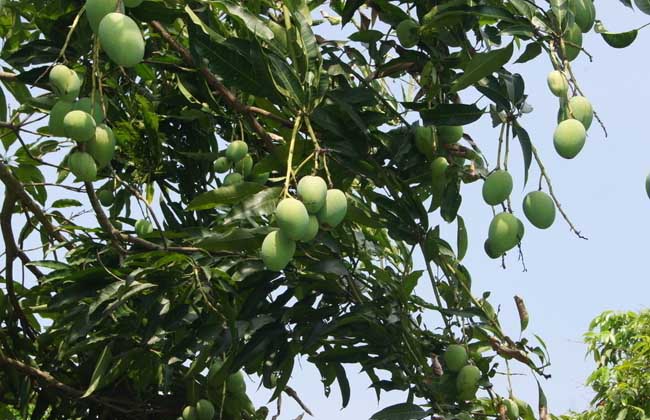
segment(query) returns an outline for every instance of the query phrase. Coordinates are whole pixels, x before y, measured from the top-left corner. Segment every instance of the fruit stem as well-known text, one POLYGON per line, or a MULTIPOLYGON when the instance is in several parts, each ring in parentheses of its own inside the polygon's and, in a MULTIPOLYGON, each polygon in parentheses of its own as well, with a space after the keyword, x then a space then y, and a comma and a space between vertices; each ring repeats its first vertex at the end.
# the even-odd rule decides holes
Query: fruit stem
POLYGON ((302 115, 298 115, 295 120, 292 132, 288 154, 287 161, 287 168, 284 185, 283 194, 285 197, 289 195, 288 192, 291 178, 292 170, 292 164, 295 145, 297 135, 302 123, 302 115))
POLYGON ((499 169, 501 165, 501 160, 502 148, 504 131, 505 127, 505 123, 504 122, 501 126, 499 137, 498 144, 497 158, 496 169, 499 169))
POLYGON ((505 146, 504 167, 504 171, 508 171, 509 150, 510 134, 510 124, 508 121, 505 125, 505 146))
MULTIPOLYGON (((443 308, 442 302, 438 288, 438 283, 436 278, 430 266, 429 261, 425 261, 427 271, 433 290, 436 301, 439 308, 443 308)), ((440 311, 440 314, 445 324, 445 330, 449 336, 453 336, 452 329, 446 314, 440 311)), ((424 244, 420 242, 420 248, 424 255, 424 244)))
MULTIPOLYGON (((305 123, 309 134, 314 144, 314 153, 316 157, 314 164, 314 168, 317 173, 319 167, 319 163, 318 159, 320 152, 321 154, 321 149, 316 135, 311 124, 309 117, 305 116, 305 123)), ((326 158, 324 155, 323 159, 325 160, 326 158)))
POLYGON ((541 175, 544 179, 548 187, 549 193, 555 204, 562 216, 569 226, 571 231, 576 234, 579 238, 587 240, 588 238, 582 235, 576 228, 571 221, 568 216, 563 209, 560 202, 557 198, 554 193, 552 184, 549 176, 544 166, 535 146, 531 147, 533 155, 540 169, 541 175))
MULTIPOLYGON (((572 70, 570 63, 566 60, 565 66, 569 74, 570 78, 574 85, 575 90, 582 96, 586 97, 579 85, 577 80, 572 70)), ((608 137, 608 132, 604 123, 601 119, 596 111, 594 109, 593 114, 598 122, 602 129, 606 138, 608 137)))

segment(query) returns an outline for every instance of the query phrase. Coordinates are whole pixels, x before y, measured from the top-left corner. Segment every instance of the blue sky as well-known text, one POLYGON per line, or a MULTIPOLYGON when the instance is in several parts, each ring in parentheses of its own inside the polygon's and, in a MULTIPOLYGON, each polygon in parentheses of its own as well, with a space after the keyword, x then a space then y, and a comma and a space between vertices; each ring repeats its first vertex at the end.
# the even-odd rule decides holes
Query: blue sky
MULTIPOLYGON (((501 305, 501 322, 513 337, 518 337, 519 323, 513 300, 515 293, 525 299, 531 318, 527 335, 539 334, 549 346, 552 365, 548 371, 553 377, 543 384, 552 412, 558 414, 587 407, 592 395, 583 383, 593 368, 592 361, 586 359, 582 336, 595 316, 606 309, 639 310, 649 306, 650 284, 645 274, 650 226, 650 203, 644 189, 645 178, 650 170, 647 124, 650 95, 647 54, 650 43, 650 31, 642 30, 633 46, 622 50, 612 49, 594 32, 585 35, 584 46, 594 58, 591 64, 583 54, 572 65, 582 88, 607 126, 610 136, 606 139, 597 122, 592 125, 585 148, 574 160, 563 160, 553 150, 552 138, 557 110, 557 100, 546 88, 546 75, 552 69, 547 57, 541 56, 533 62, 510 67, 525 77, 527 93, 534 112, 525 116, 521 121, 540 153, 553 181, 555 192, 574 223, 589 239, 585 241, 576 237, 559 217, 550 229, 541 231, 526 222, 526 235, 523 242, 527 272, 523 272, 515 254, 507 258, 507 269, 503 270, 498 261, 490 260, 483 252, 483 244, 491 217, 491 210, 481 199, 481 182, 464 186, 461 212, 469 229, 470 247, 464 262, 473 276, 473 289, 476 295, 485 290, 492 290, 492 303, 501 305)), ((338 389, 333 389, 329 400, 324 399, 318 373, 306 364, 296 369, 292 383, 315 413, 315 419, 364 420, 380 408, 404 400, 402 395, 385 395, 379 405, 366 377, 353 368, 347 369, 354 392, 350 405, 341 412, 338 389)), ((610 31, 615 32, 636 28, 650 21, 650 16, 625 8, 618 1, 597 2, 598 16, 610 31)), ((515 179, 513 210, 523 219, 521 201, 525 193, 536 188, 538 173, 534 165, 528 186, 523 190, 520 146, 515 141, 511 150, 511 171, 515 179)), ((486 118, 466 128, 494 164, 498 133, 486 118)), ((530 376, 514 376, 514 394, 532 403, 537 404, 537 386, 530 376)), ((295 418, 300 412, 294 403, 285 401, 281 418, 295 418)), ((426 281, 422 280, 417 290, 423 297, 433 298, 426 281)), ((443 229, 447 237, 455 244, 455 223, 443 229)), ((262 403, 268 394, 261 391, 254 401, 262 403)), ((497 380, 497 386, 503 394, 506 390, 504 380, 497 380)), ((431 217, 433 223, 445 224, 436 214, 431 217)), ((513 363, 514 372, 528 373, 513 363)))
MULTIPOLYGON (((646 268, 647 240, 650 229, 650 201, 644 192, 644 180, 650 169, 645 121, 650 94, 647 82, 647 53, 650 42, 650 32, 642 31, 633 47, 623 50, 610 49, 594 32, 586 35, 584 45, 595 58, 591 64, 583 54, 572 65, 583 89, 606 124, 610 134, 607 140, 595 122, 590 131, 586 146, 576 159, 568 161, 557 156, 553 150, 552 141, 558 102, 546 89, 546 75, 552 68, 545 57, 511 68, 524 75, 530 104, 536 109, 521 120, 541 154, 554 182, 554 187, 565 209, 589 240, 578 240, 559 217, 552 229, 539 231, 527 223, 524 250, 528 271, 524 273, 514 254, 508 257, 506 270, 483 254, 483 245, 492 211, 481 199, 481 183, 464 186, 461 212, 470 231, 470 249, 464 262, 473 275, 475 295, 490 289, 493 304, 501 305, 501 319, 507 332, 516 337, 519 331, 517 314, 511 297, 516 294, 525 299, 532 318, 527 332, 541 335, 548 345, 553 365, 548 371, 554 376, 544 384, 552 412, 558 414, 570 409, 580 410, 586 407, 592 395, 582 384, 594 365, 586 359, 582 336, 592 318, 605 309, 638 310, 647 307, 650 285, 643 274, 646 268)), ((335 385, 329 399, 325 399, 318 372, 303 362, 297 366, 291 383, 314 413, 316 419, 358 420, 367 418, 380 408, 404 400, 401 394, 385 394, 378 405, 373 391, 367 389, 368 379, 352 366, 347 370, 354 394, 347 409, 340 411, 340 396, 335 385)), ((629 10, 615 1, 598 3, 599 16, 610 31, 621 31, 640 26, 650 20, 650 16, 629 10)), ((515 178, 514 209, 523 219, 520 202, 525 193, 535 188, 538 173, 533 169, 529 185, 523 189, 520 150, 515 142, 511 152, 511 170, 515 178)), ((485 119, 466 128, 493 163, 498 134, 485 119)), ((516 376, 514 380, 516 395, 536 404, 537 392, 533 378, 516 376)), ((296 418, 301 412, 296 405, 285 397, 281 419, 296 418)), ((447 225, 434 213, 431 223, 440 223, 447 238, 455 244, 455 224, 447 225)), ((424 279, 416 291, 423 297, 433 299, 431 290, 424 279)), ((265 404, 270 394, 263 389, 253 396, 256 404, 265 404)), ((505 384, 500 381, 496 385, 505 393, 505 384)), ((63 195, 52 196, 50 202, 63 195)), ((251 383, 249 392, 257 388, 251 383)), ((526 371, 515 367, 516 373, 526 371)), ((269 407, 275 413, 275 403, 269 407)))

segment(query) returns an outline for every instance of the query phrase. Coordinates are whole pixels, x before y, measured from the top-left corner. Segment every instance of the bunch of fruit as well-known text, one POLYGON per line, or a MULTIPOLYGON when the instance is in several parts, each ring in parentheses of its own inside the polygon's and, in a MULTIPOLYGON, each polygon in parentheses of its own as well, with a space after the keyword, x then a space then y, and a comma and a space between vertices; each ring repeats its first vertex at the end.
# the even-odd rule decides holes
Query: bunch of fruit
POLYGON ((319 176, 305 176, 299 182, 297 186, 298 199, 288 197, 281 200, 278 204, 275 211, 275 218, 279 228, 266 235, 261 247, 261 256, 264 263, 269 270, 278 271, 283 270, 293 258, 296 247, 296 241, 307 242, 311 241, 317 236, 319 229, 330 230, 339 225, 345 217, 347 210, 347 198, 341 190, 335 189, 328 189, 326 182, 319 176))
POLYGON ((475 395, 478 390, 479 384, 482 374, 479 368, 468 363, 469 359, 467 351, 463 345, 453 344, 448 346, 447 350, 443 353, 443 360, 445 364, 446 370, 455 376, 455 381, 458 401, 464 401, 474 399, 475 395))
POLYGON ((267 172, 256 174, 253 173, 254 162, 252 157, 248 152, 248 146, 243 140, 235 140, 229 144, 225 152, 225 156, 221 156, 215 160, 213 166, 216 173, 225 173, 234 170, 225 176, 222 182, 222 186, 227 186, 237 184, 247 179, 262 184, 266 183, 269 177, 269 173, 267 172))
POLYGON ((66 136, 77 142, 77 147, 67 158, 68 169, 81 181, 91 182, 96 179, 98 169, 107 166, 113 158, 116 143, 114 135, 110 127, 103 123, 105 116, 99 101, 87 97, 77 100, 82 84, 81 78, 72 70, 65 65, 59 64, 52 68, 49 75, 49 80, 54 93, 58 96, 58 100, 51 110, 49 118, 49 131, 56 136, 66 136))
POLYGON ((185 407, 182 413, 182 420, 213 420, 215 413, 215 409, 213 405, 210 401, 205 399, 201 399, 193 406, 189 405, 185 407))

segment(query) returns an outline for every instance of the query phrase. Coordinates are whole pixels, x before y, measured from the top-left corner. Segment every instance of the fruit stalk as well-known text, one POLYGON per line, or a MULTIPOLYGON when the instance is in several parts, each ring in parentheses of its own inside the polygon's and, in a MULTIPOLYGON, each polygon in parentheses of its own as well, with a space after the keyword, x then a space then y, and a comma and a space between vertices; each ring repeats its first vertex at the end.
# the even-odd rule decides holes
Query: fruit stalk
POLYGON ((289 148, 287 159, 287 169, 286 173, 284 186, 283 191, 283 196, 286 197, 289 195, 288 193, 292 171, 292 164, 295 145, 295 142, 302 123, 302 115, 298 115, 295 120, 292 132, 289 148))

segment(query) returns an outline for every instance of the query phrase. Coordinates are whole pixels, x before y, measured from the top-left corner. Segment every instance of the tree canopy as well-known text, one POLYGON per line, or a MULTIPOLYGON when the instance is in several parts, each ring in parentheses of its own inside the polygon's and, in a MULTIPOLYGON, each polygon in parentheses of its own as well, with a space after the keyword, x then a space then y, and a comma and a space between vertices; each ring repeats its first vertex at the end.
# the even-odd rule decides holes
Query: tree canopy
MULTIPOLYGON (((542 339, 524 334, 529 320, 524 301, 517 297, 511 310, 519 313, 522 331, 504 331, 487 292, 476 295, 463 258, 469 246, 484 247, 490 258, 515 259, 525 230, 566 222, 572 232, 581 237, 561 207, 534 141, 519 119, 530 111, 524 76, 509 70, 512 62, 550 61, 549 94, 558 96, 558 114, 541 116, 557 126, 553 140, 557 158, 572 159, 582 150, 588 130, 600 130, 598 117, 579 85, 570 62, 589 53, 582 49, 582 33, 596 30, 611 47, 624 48, 634 42, 638 32, 608 33, 590 0, 414 0, 245 0, 130 0, 46 1, 7 0, 0 15, 1 59, 0 132, 3 148, 0 172, 4 193, 0 222, 5 248, 4 290, 0 296, 0 409, 33 419, 263 419, 269 416, 267 407, 254 407, 247 395, 244 373, 273 391, 273 400, 285 394, 308 410, 290 383, 298 356, 319 369, 326 397, 337 383, 344 408, 352 396, 345 366, 359 364, 379 399, 384 392, 407 391, 408 401, 373 414, 373 419, 473 418, 550 418, 541 384, 539 401, 521 402, 515 390, 493 387, 492 378, 513 362, 526 367, 540 384, 550 359, 542 339), (462 186, 482 181, 485 211, 495 214, 484 238, 469 238, 462 215, 462 186), (479 137, 466 126, 482 118, 491 119, 496 139, 479 137), (530 191, 521 205, 509 199, 514 183, 530 191), (497 141, 498 153, 490 167, 481 145, 497 141), (440 224, 456 224, 455 238, 442 237, 440 224), (507 169, 513 159, 521 159, 525 173, 511 174, 507 169), (432 299, 414 294, 417 284, 428 282, 432 299), (415 267, 413 255, 423 255, 424 267, 415 267)), ((634 0, 640 12, 650 13, 648 0, 634 0)))

